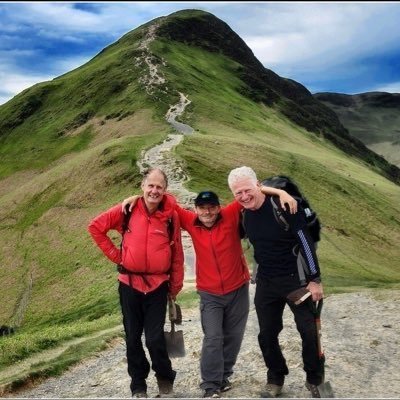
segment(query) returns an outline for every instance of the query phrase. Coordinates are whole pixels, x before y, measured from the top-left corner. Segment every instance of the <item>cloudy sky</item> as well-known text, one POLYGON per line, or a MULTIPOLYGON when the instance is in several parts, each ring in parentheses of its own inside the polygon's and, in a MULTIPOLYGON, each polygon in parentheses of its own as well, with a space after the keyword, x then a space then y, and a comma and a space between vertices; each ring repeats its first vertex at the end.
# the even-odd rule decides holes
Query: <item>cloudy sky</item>
POLYGON ((312 93, 324 91, 352 94, 373 91, 400 92, 400 2, 190 2, 0 2, 0 104, 4 103, 21 91, 33 84, 54 78, 79 66, 92 58, 105 47, 140 25, 153 19, 182 9, 193 8, 210 12, 228 24, 247 44, 259 60, 267 67, 283 77, 291 78, 307 87, 312 93))

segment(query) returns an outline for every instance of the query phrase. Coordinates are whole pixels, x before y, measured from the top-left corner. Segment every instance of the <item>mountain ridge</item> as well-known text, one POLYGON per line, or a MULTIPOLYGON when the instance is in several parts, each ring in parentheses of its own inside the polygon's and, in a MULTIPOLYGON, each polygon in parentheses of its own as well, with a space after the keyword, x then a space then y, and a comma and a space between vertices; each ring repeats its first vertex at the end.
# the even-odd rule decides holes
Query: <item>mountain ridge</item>
POLYGON ((342 123, 354 137, 356 137, 372 150, 386 158, 389 162, 399 167, 400 165, 400 158, 398 155, 400 151, 400 131, 398 127, 400 123, 400 94, 396 93, 379 92, 375 91, 352 95, 348 95, 337 93, 315 93, 314 97, 330 108, 336 113, 342 123))
POLYGON ((224 22, 209 13, 191 11, 179 12, 170 15, 167 23, 163 23, 158 30, 159 35, 169 39, 198 46, 212 52, 221 52, 241 64, 243 69, 240 73, 241 79, 247 84, 249 89, 244 89, 243 93, 256 101, 260 101, 269 106, 276 105, 282 101, 282 96, 290 103, 278 109, 295 123, 318 135, 325 137, 342 150, 348 153, 362 158, 373 165, 380 165, 388 177, 398 183, 400 182, 400 169, 393 165, 389 165, 385 159, 367 148, 361 140, 350 135, 347 129, 343 126, 335 113, 331 113, 331 109, 321 102, 315 100, 313 95, 301 84, 293 80, 281 77, 272 71, 263 66, 243 40, 224 22), (201 17, 194 19, 189 17, 197 14, 201 17), (187 12, 187 18, 181 18, 187 12), (178 21, 173 21, 176 15, 178 21))

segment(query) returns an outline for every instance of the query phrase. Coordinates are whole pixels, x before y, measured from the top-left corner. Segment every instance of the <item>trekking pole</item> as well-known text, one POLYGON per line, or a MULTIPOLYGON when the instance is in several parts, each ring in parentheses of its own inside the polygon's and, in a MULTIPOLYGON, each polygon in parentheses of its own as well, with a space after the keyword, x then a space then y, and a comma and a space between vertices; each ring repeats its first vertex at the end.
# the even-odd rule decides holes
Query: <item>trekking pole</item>
POLYGON ((321 299, 317 302, 313 302, 311 301, 314 318, 316 329, 317 336, 317 340, 318 356, 321 363, 322 373, 322 381, 320 385, 318 385, 318 390, 321 398, 333 398, 334 396, 333 390, 330 382, 325 382, 325 357, 322 345, 322 341, 321 339, 322 335, 321 328, 321 314, 323 303, 323 299, 321 299))
POLYGON ((320 359, 324 359, 324 354, 322 346, 322 342, 321 337, 322 339, 321 324, 321 314, 323 303, 323 299, 321 299, 317 302, 313 302, 314 308, 314 316, 317 333, 318 354, 320 359))

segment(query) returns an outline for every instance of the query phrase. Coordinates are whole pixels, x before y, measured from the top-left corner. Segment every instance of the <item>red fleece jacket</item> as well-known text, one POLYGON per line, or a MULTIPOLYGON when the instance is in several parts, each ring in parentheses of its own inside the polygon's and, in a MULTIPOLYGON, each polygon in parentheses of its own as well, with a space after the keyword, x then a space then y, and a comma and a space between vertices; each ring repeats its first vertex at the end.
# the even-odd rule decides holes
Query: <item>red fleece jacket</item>
POLYGON ((173 196, 166 194, 160 204, 159 209, 152 214, 148 213, 142 197, 138 202, 131 215, 127 230, 124 235, 122 245, 122 251, 115 245, 107 234, 109 230, 116 230, 122 234, 123 214, 121 204, 116 205, 99 215, 90 222, 88 230, 94 240, 105 255, 114 263, 121 264, 128 270, 140 273, 136 275, 119 274, 118 279, 122 282, 144 293, 153 291, 164 281, 169 280, 169 292, 175 297, 183 287, 184 261, 179 219, 174 208, 176 202, 173 196), (171 243, 168 231, 168 221, 171 217, 173 221, 173 235, 171 243))
POLYGON ((221 295, 225 294, 237 289, 250 280, 248 267, 243 252, 239 234, 240 212, 241 208, 240 204, 235 201, 221 209, 220 216, 214 225, 209 229, 204 226, 198 219, 196 213, 176 207, 180 220, 181 226, 191 235, 196 257, 196 281, 197 289, 214 294, 221 295))

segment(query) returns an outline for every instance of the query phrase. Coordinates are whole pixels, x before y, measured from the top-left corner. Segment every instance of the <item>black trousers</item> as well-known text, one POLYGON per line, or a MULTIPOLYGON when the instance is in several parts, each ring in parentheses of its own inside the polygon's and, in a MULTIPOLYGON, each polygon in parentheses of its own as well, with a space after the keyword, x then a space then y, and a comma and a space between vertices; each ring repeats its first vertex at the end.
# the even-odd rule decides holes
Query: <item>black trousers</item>
POLYGON ((150 370, 150 365, 145 353, 142 342, 142 333, 145 332, 145 343, 151 359, 153 369, 157 378, 173 382, 175 378, 176 373, 173 369, 167 352, 164 334, 164 327, 166 312, 168 285, 167 281, 155 290, 146 294, 140 292, 120 282, 119 287, 120 302, 123 316, 123 323, 125 331, 128 372, 131 378, 131 389, 132 393, 147 390, 146 378, 148 377, 150 370))
POLYGON ((302 343, 302 355, 307 381, 312 384, 318 385, 323 381, 324 365, 324 360, 320 359, 318 354, 317 331, 312 310, 310 306, 311 298, 308 298, 305 302, 298 306, 292 305, 286 301, 287 294, 300 287, 299 279, 297 274, 288 275, 288 276, 269 278, 258 278, 254 302, 256 309, 260 331, 258 337, 259 345, 263 355, 264 360, 268 370, 267 375, 267 381, 274 384, 283 385, 285 376, 289 373, 285 358, 282 353, 278 338, 279 334, 283 328, 283 313, 285 305, 288 304, 293 312, 297 329, 301 335, 302 343))

